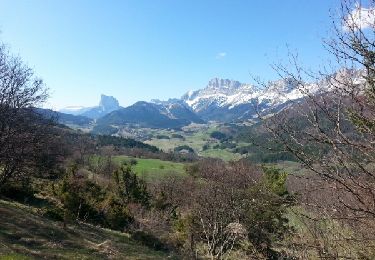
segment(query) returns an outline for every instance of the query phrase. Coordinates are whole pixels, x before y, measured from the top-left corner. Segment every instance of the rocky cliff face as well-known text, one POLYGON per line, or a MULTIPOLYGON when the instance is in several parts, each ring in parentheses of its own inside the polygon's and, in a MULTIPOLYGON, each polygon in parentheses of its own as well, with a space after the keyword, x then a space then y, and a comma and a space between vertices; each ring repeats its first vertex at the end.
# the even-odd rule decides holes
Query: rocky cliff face
POLYGON ((257 88, 250 84, 242 83, 234 80, 214 78, 210 80, 205 88, 195 91, 190 91, 181 98, 192 110, 206 120, 231 121, 235 121, 249 119, 253 118, 257 116, 257 109, 263 110, 276 108, 285 105, 291 100, 295 100, 301 98, 302 94, 295 88, 298 83, 290 79, 269 82, 267 88, 261 89, 257 88))
POLYGON ((68 107, 60 110, 60 113, 61 112, 74 115, 80 115, 85 116, 92 119, 97 119, 113 111, 120 109, 119 103, 117 99, 111 96, 107 96, 102 94, 100 99, 99 106, 91 107, 68 107))
POLYGON ((112 96, 107 96, 102 94, 101 97, 100 104, 99 102, 99 107, 101 107, 103 111, 109 111, 111 112, 120 108, 118 100, 112 96))
POLYGON ((206 87, 202 89, 194 91, 190 91, 182 96, 181 100, 187 104, 193 111, 206 120, 215 120, 224 122, 237 121, 256 118, 259 112, 266 114, 271 114, 281 110, 293 102, 298 102, 307 95, 314 95, 333 91, 334 85, 349 79, 355 84, 359 86, 363 83, 363 71, 342 69, 319 82, 305 83, 307 82, 299 82, 291 78, 268 82, 263 88, 258 88, 252 85, 232 80, 215 78, 209 81, 206 87))
POLYGON ((222 107, 234 105, 244 103, 250 98, 251 98, 254 92, 254 88, 249 84, 244 84, 234 80, 214 78, 215 79, 210 80, 207 86, 203 89, 195 91, 190 91, 181 98, 196 112, 202 111, 209 108, 212 106, 222 107))

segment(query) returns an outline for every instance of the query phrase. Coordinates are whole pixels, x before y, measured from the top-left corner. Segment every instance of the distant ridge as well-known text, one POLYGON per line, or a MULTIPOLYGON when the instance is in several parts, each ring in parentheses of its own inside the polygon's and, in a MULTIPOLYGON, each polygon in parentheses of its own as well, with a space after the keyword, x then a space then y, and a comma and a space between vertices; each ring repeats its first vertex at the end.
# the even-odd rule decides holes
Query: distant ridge
POLYGON ((113 126, 133 125, 133 126, 149 128, 165 128, 178 129, 192 123, 204 123, 204 121, 191 110, 187 105, 182 102, 169 103, 165 104, 160 104, 141 101, 131 106, 114 111, 97 120, 97 125, 93 130, 100 133, 103 130, 108 131, 108 127, 113 126))
POLYGON ((91 126, 94 122, 94 120, 89 118, 85 116, 68 114, 47 109, 38 108, 37 111, 39 113, 47 118, 50 118, 55 119, 58 123, 70 126, 86 127, 91 126))
POLYGON ((77 106, 71 107, 67 107, 63 109, 59 110, 59 112, 66 113, 66 114, 79 115, 85 116, 92 119, 97 119, 113 111, 121 108, 117 99, 111 96, 107 96, 102 94, 100 100, 99 105, 94 107, 83 107, 77 106))

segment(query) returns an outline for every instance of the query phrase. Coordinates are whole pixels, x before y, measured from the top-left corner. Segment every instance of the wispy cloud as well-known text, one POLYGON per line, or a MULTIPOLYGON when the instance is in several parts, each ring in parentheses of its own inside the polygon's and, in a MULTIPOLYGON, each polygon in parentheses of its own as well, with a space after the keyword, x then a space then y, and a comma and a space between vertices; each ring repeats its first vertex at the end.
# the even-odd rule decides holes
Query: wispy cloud
POLYGON ((375 25, 375 8, 366 8, 362 7, 359 3, 356 3, 355 8, 344 18, 343 23, 343 29, 346 30, 362 30, 368 28, 373 28, 375 25))
POLYGON ((222 59, 226 57, 227 55, 227 53, 225 52, 219 52, 218 54, 217 52, 216 59, 222 59))

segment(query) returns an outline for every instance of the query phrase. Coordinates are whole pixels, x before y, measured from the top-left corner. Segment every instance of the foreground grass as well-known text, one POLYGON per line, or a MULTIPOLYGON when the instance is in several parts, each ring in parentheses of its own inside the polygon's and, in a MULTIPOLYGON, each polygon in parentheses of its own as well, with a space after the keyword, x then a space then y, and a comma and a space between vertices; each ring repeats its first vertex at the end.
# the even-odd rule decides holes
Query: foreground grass
POLYGON ((0 200, 0 259, 23 259, 111 259, 174 259, 173 257, 164 252, 154 250, 142 245, 138 242, 132 239, 130 235, 123 233, 101 228, 86 224, 69 225, 65 230, 60 222, 55 222, 40 216, 37 212, 37 209, 22 205, 17 203, 0 200))

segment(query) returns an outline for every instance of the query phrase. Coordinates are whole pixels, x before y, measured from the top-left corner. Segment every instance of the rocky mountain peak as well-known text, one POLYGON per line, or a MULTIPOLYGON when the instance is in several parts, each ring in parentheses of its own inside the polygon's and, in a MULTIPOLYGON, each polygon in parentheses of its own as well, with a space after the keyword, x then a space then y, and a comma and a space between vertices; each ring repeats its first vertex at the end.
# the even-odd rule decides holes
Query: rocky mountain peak
POLYGON ((296 80, 297 79, 289 78, 284 78, 286 79, 275 80, 277 81, 272 81, 268 82, 268 91, 276 91, 280 93, 285 93, 283 94, 289 93, 294 90, 296 89, 296 87, 301 83, 296 80))
POLYGON ((194 91, 190 91, 183 96, 182 95, 182 100, 192 108, 196 112, 205 109, 213 104, 219 106, 234 105, 238 103, 242 103, 247 101, 248 97, 252 96, 254 90, 253 86, 249 84, 245 84, 235 80, 216 78, 214 78, 209 81, 207 86, 202 89, 194 91))
POLYGON ((112 96, 107 96, 103 94, 102 93, 99 105, 103 110, 104 111, 112 111, 116 110, 120 108, 118 100, 112 96))
POLYGON ((207 88, 212 89, 232 89, 232 90, 240 88, 243 84, 238 81, 228 79, 214 78, 210 80, 207 86, 207 88))

